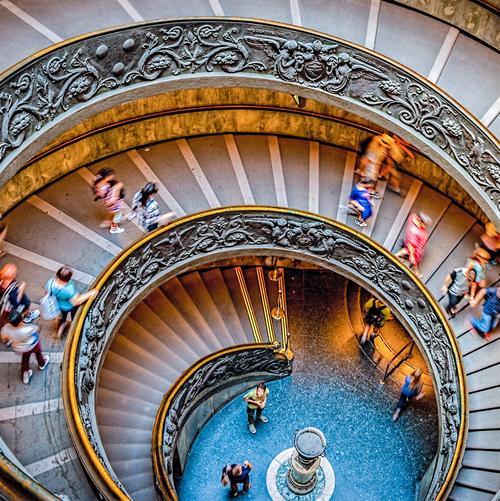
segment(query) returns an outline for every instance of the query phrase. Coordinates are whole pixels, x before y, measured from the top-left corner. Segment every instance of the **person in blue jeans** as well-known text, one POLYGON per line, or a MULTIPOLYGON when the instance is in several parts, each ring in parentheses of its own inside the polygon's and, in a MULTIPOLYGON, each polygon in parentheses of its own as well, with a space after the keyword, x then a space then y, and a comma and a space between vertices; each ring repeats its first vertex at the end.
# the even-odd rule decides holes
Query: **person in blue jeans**
POLYGON ((415 369, 412 374, 406 376, 397 405, 392 418, 396 422, 399 418, 401 413, 413 398, 419 400, 424 394, 422 390, 424 384, 420 381, 422 373, 420 369, 415 369))
POLYGON ((231 493, 230 497, 237 497, 239 493, 238 488, 238 484, 243 484, 243 488, 242 493, 247 493, 251 486, 249 474, 252 468, 252 464, 245 460, 242 464, 228 464, 223 468, 222 473, 221 482, 224 487, 230 484, 231 493))
POLYGON ((489 287, 491 288, 482 289, 470 303, 471 307, 477 306, 480 302, 485 300, 480 318, 472 318, 471 323, 474 330, 485 339, 489 341, 491 332, 498 324, 500 312, 500 287, 489 287))

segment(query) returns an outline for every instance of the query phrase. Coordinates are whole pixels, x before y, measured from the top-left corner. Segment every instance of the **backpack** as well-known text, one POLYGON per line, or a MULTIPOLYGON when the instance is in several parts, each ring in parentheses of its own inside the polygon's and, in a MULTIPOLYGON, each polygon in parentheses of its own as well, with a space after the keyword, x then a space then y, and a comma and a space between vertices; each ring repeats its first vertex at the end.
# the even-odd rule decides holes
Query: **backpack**
POLYGON ((60 313, 60 309, 57 300, 57 293, 55 296, 52 291, 54 280, 53 278, 49 286, 47 294, 41 298, 40 302, 41 312, 42 317, 46 320, 50 320, 54 319, 58 317, 60 313))
POLYGON ((13 281, 5 290, 2 295, 0 299, 0 318, 6 318, 12 309, 12 305, 10 301, 9 297, 11 293, 18 285, 17 281, 13 281))

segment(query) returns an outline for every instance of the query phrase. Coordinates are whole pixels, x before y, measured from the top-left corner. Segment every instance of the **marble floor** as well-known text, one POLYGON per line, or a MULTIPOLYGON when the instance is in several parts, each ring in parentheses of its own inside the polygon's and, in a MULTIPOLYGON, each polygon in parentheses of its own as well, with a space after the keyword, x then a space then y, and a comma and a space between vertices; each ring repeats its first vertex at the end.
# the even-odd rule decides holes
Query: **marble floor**
POLYGON ((348 325, 344 302, 344 279, 332 273, 298 273, 287 278, 289 312, 294 352, 296 356, 293 376, 269 384, 270 394, 266 411, 270 423, 258 424, 255 436, 249 433, 246 422, 245 403, 238 397, 224 407, 204 428, 193 445, 182 481, 178 485, 180 501, 228 499, 228 490, 220 486, 220 471, 225 464, 247 459, 255 466, 251 475, 252 487, 245 499, 257 501, 270 499, 265 486, 266 471, 273 457, 283 450, 292 446, 295 431, 308 426, 315 426, 322 430, 328 442, 326 454, 336 473, 336 486, 333 498, 341 500, 414 500, 415 486, 435 453, 437 441, 437 420, 435 402, 427 397, 411 405, 396 424, 390 419, 400 390, 390 382, 383 386, 379 384, 380 374, 361 354, 348 325))

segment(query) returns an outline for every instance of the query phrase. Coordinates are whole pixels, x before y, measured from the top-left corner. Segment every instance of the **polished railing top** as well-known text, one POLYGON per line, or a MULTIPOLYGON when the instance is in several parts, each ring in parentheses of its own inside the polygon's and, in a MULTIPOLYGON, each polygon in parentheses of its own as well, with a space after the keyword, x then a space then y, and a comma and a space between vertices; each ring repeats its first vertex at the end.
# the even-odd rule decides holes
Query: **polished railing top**
POLYGON ((117 327, 128 313, 151 289, 167 279, 195 266, 239 255, 272 255, 296 258, 339 271, 384 299, 414 338, 427 360, 434 379, 440 426, 440 435, 436 466, 427 499, 442 499, 457 474, 463 452, 467 428, 467 401, 464 371, 457 342, 438 304, 422 283, 389 252, 366 236, 344 225, 324 217, 296 210, 268 207, 246 207, 216 209, 182 218, 146 236, 121 253, 102 273, 95 284, 99 292, 96 298, 82 309, 73 327, 66 345, 63 375, 63 396, 69 427, 78 452, 88 472, 103 494, 128 499, 113 471, 100 441, 95 415, 95 395, 99 369, 117 327))
POLYGON ((141 87, 141 97, 182 87, 227 86, 258 86, 291 92, 333 104, 367 116, 373 121, 402 135, 439 164, 471 192, 491 219, 497 220, 500 201, 500 170, 498 141, 481 123, 445 93, 423 77, 395 61, 355 44, 315 31, 276 22, 225 18, 195 18, 149 22, 102 31, 72 39, 40 52, 0 76, 0 111, 3 123, 0 133, 0 184, 4 184, 26 161, 71 124, 104 109, 138 98, 137 88, 141 87))

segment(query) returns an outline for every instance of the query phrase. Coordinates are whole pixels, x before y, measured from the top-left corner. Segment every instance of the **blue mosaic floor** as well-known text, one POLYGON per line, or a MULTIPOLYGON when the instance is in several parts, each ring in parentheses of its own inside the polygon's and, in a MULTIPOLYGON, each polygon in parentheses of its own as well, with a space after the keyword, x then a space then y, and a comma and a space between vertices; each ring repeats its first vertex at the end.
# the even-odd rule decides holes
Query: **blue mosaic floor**
POLYGON ((338 277, 338 283, 323 284, 321 295, 304 294, 305 299, 289 300, 290 324, 294 326, 294 349, 296 356, 294 373, 290 378, 270 383, 270 395, 266 411, 270 423, 257 425, 257 432, 254 436, 248 431, 244 403, 240 397, 228 404, 206 425, 193 446, 182 481, 177 485, 181 501, 215 501, 228 499, 228 489, 220 486, 220 471, 225 464, 247 459, 255 466, 251 475, 252 489, 243 499, 257 501, 270 499, 266 487, 266 471, 272 459, 281 451, 293 446, 294 431, 304 427, 315 426, 322 430, 328 442, 327 455, 336 473, 336 486, 333 499, 344 500, 414 500, 415 483, 422 475, 434 455, 437 437, 437 420, 434 402, 422 400, 412 404, 397 423, 392 423, 391 415, 400 390, 392 384, 379 385, 380 373, 360 355, 357 344, 348 330, 344 306, 338 306, 343 299, 343 288, 338 277))

